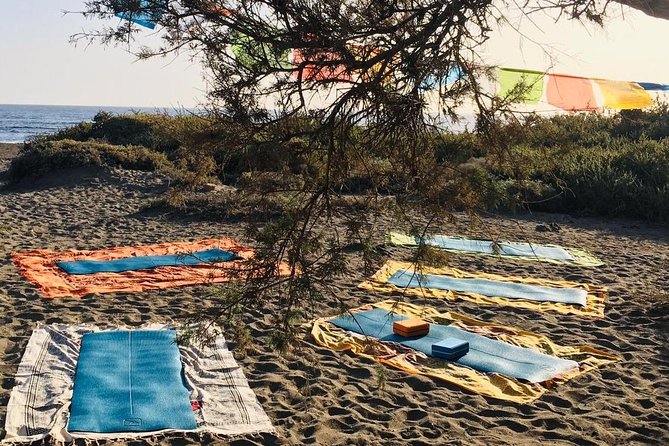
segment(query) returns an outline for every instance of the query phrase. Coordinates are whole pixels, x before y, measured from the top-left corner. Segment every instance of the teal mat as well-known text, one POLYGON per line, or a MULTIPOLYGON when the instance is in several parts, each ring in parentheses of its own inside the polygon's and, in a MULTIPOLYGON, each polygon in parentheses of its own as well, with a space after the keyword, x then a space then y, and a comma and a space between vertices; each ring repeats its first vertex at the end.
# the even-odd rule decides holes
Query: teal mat
POLYGON ((85 275, 99 273, 103 272, 108 273, 116 273, 148 269, 164 266, 182 266, 229 261, 241 259, 237 254, 217 248, 190 253, 169 255, 143 256, 138 256, 106 261, 90 260, 70 261, 64 262, 58 261, 57 265, 66 272, 73 275, 85 275))
MULTIPOLYGON (((450 250, 492 254, 498 254, 511 256, 535 257, 556 260, 574 260, 574 257, 564 248, 517 242, 502 242, 497 244, 498 250, 496 250, 492 241, 465 239, 437 235, 435 236, 426 238, 425 243, 428 245, 450 250)), ((416 243, 419 244, 420 238, 416 236, 416 243)))
POLYGON ((189 399, 189 392, 184 383, 179 350, 175 342, 177 333, 173 330, 139 331, 111 331, 87 334, 83 336, 74 382, 74 390, 70 410, 69 431, 76 432, 108 433, 123 432, 148 432, 166 429, 193 430, 197 427, 189 399))
POLYGON ((447 276, 425 274, 421 276, 410 271, 400 269, 389 278, 388 282, 400 288, 417 288, 434 289, 476 293, 487 297, 501 297, 515 299, 523 299, 535 301, 557 302, 585 306, 587 298, 587 290, 575 288, 560 288, 475 278, 455 278, 447 276))
POLYGON ((382 341, 399 343, 432 357, 432 345, 448 338, 457 338, 469 342, 469 352, 453 362, 486 373, 497 373, 535 383, 551 379, 565 372, 580 367, 577 362, 548 355, 526 348, 519 347, 466 331, 456 327, 434 324, 430 324, 430 334, 420 337, 406 338, 393 334, 392 326, 394 321, 405 320, 407 317, 391 313, 382 309, 374 309, 334 319, 329 322, 345 330, 377 338, 382 341))

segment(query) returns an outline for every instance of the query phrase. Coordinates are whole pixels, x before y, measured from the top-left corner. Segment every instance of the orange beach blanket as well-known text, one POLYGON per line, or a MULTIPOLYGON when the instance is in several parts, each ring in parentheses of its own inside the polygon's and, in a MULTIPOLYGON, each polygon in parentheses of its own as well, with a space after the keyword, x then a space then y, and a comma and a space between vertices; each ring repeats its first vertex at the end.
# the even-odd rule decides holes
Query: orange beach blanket
MULTIPOLYGON (((46 250, 36 250, 12 253, 12 258, 22 275, 36 285, 43 296, 47 298, 70 297, 80 297, 95 293, 128 292, 138 292, 150 289, 159 289, 172 287, 225 282, 231 280, 233 272, 241 270, 244 261, 255 254, 250 247, 240 244, 229 238, 221 238, 189 242, 177 242, 152 245, 120 247, 97 250, 70 250, 58 252, 46 250), (215 248, 235 252, 242 260, 218 263, 176 266, 166 266, 145 270, 116 273, 99 273, 87 275, 69 275, 55 263, 59 261, 92 260, 112 260, 138 256, 184 254, 215 248)), ((284 273, 282 265, 279 272, 284 273)))

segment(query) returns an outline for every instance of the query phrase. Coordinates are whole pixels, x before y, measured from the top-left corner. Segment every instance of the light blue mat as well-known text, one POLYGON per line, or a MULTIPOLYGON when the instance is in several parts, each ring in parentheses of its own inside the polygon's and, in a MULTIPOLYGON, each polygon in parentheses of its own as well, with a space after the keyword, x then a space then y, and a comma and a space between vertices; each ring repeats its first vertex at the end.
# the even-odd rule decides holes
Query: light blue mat
POLYGON ((434 289, 476 293, 487 297, 499 297, 537 301, 556 302, 586 306, 587 291, 583 289, 550 287, 478 278, 455 278, 447 276, 425 274, 421 276, 410 271, 399 269, 387 281, 399 288, 417 288, 434 289))
POLYGON ((407 319, 407 317, 391 313, 382 309, 374 309, 333 319, 329 322, 345 330, 377 338, 382 341, 395 342, 432 356, 432 345, 449 337, 457 338, 469 342, 469 352, 454 362, 481 372, 500 374, 534 383, 546 381, 579 366, 577 362, 548 355, 526 348, 519 347, 476 334, 454 327, 430 323, 430 331, 428 335, 415 338, 406 338, 393 334, 392 326, 394 321, 407 319))
POLYGON ((106 261, 89 260, 57 262, 58 266, 69 274, 76 275, 84 275, 105 272, 111 272, 116 273, 154 268, 164 266, 178 266, 193 265, 207 263, 222 262, 241 259, 237 254, 216 248, 207 250, 184 254, 147 256, 138 256, 106 261))
MULTIPOLYGON (((426 238, 425 243, 428 245, 450 250, 492 254, 500 254, 510 256, 534 257, 557 260, 574 260, 574 257, 564 248, 517 242, 504 242, 498 243, 499 250, 495 252, 492 241, 463 239, 438 235, 432 237, 426 238)), ((416 243, 419 244, 420 238, 416 236, 416 243)))
POLYGON ((87 334, 83 338, 74 381, 74 389, 70 411, 68 431, 102 433, 127 432, 146 432, 166 429, 193 430, 197 427, 189 399, 189 392, 183 381, 180 354, 175 341, 177 333, 173 330, 138 330, 134 331, 111 331, 87 334))

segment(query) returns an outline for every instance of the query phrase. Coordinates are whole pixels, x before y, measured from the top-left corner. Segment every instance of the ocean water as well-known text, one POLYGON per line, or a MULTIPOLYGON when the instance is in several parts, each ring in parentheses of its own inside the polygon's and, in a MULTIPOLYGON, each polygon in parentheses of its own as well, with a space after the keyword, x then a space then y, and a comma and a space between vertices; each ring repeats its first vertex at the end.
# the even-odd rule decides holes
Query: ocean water
MULTIPOLYGON (((103 111, 117 114, 137 112, 157 112, 175 114, 182 112, 198 112, 193 109, 183 109, 179 110, 171 109, 142 108, 101 106, 67 106, 45 105, 6 105, 0 104, 0 143, 13 143, 22 142, 29 138, 39 134, 52 133, 83 121, 91 121, 98 112, 103 111)), ((472 114, 464 114, 463 121, 457 124, 449 123, 441 123, 442 126, 456 132, 473 129, 476 117, 472 114)))
POLYGON ((98 112, 103 111, 117 114, 135 112, 161 112, 176 113, 176 111, 148 108, 115 107, 105 106, 65 106, 43 105, 0 105, 0 142, 22 142, 29 138, 38 134, 51 133, 84 121, 91 121, 98 112))

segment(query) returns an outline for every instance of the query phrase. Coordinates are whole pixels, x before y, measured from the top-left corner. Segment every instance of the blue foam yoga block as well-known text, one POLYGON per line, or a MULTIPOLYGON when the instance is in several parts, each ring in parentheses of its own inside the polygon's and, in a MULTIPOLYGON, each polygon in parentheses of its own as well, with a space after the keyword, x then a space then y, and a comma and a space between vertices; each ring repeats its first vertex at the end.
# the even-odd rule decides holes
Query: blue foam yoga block
POLYGON ((451 360, 452 359, 456 359, 461 357, 468 353, 469 349, 469 344, 467 341, 460 339, 451 337, 442 340, 432 345, 432 352, 433 356, 451 360))

